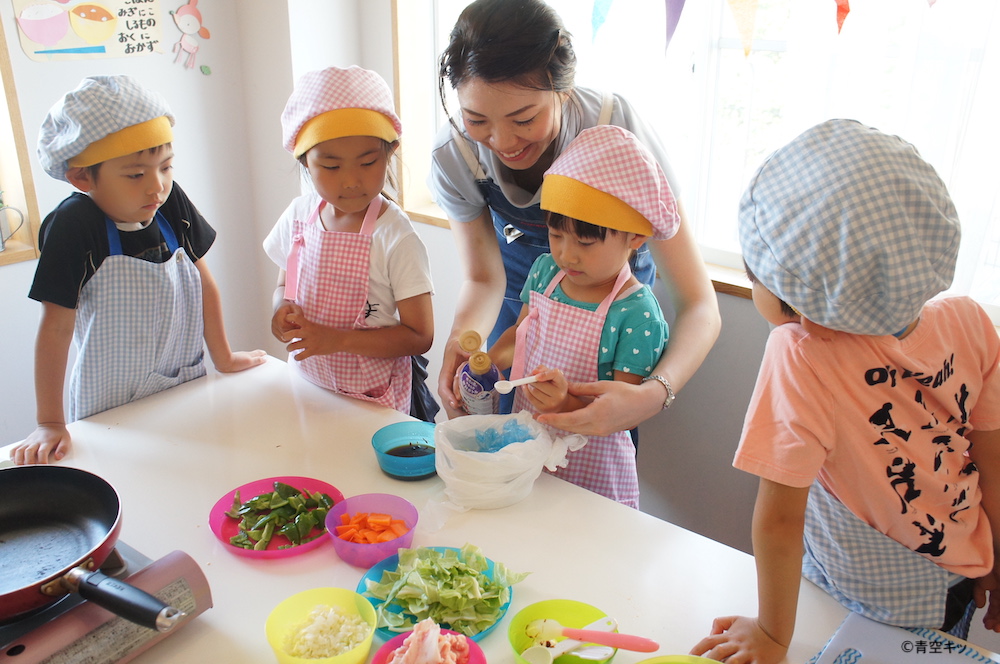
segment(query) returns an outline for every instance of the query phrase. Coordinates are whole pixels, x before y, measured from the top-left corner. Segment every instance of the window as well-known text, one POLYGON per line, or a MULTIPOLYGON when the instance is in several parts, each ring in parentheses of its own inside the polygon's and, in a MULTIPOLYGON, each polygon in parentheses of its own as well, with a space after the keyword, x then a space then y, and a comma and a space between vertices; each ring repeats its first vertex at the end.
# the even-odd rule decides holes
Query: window
MULTIPOLYGON (((831 117, 853 118, 912 142, 947 182, 963 223, 963 242, 953 292, 970 294, 986 306, 1000 325, 1000 190, 994 156, 1000 152, 1000 129, 990 115, 1000 102, 1000 6, 993 0, 927 3, 916 0, 885 0, 854 4, 838 35, 835 3, 788 0, 758 0, 750 54, 746 55, 739 30, 727 0, 688 0, 669 45, 666 41, 666 3, 661 0, 547 0, 560 14, 572 34, 579 61, 577 84, 622 93, 658 131, 669 151, 684 203, 707 262, 733 267, 740 265, 736 224, 737 204, 750 176, 766 156, 805 129, 831 117), (594 19, 594 7, 607 7, 607 15, 594 19)), ((469 0, 435 0, 434 46, 420 54, 434 62, 444 47, 454 20, 469 0)), ((437 90, 434 66, 422 83, 425 97, 437 90)), ((435 128, 446 120, 438 109, 432 123, 435 128)))
POLYGON ((0 96, 4 100, 0 104, 0 188, 3 206, 11 206, 12 210, 0 210, 0 233, 5 241, 4 248, 0 253, 0 265, 35 259, 38 255, 36 241, 39 223, 39 217, 24 130, 13 84, 13 75, 3 27, 0 23, 0 96), (19 226, 23 214, 23 224, 19 226))

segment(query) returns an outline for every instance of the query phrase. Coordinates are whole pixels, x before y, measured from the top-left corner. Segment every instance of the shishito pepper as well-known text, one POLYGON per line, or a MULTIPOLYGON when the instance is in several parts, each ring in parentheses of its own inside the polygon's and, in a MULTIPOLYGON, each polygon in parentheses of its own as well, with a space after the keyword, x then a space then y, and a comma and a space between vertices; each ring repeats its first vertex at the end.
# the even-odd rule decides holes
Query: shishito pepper
POLYGON ((231 518, 239 519, 238 533, 230 538, 230 544, 242 548, 265 551, 275 532, 287 537, 292 547, 312 540, 325 533, 325 519, 329 509, 335 503, 330 496, 321 492, 311 494, 284 483, 274 482, 274 491, 268 494, 260 494, 245 502, 240 502, 239 491, 235 493, 232 507, 225 514, 231 518))

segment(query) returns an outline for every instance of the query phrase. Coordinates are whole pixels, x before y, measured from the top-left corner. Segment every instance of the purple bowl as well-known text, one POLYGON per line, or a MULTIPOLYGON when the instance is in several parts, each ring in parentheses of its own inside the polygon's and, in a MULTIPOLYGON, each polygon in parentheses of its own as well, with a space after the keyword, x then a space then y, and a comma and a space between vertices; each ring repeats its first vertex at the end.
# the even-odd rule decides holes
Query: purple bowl
POLYGON ((369 493, 346 498, 333 506, 327 516, 326 525, 336 551, 342 560, 357 567, 369 568, 388 557, 395 555, 400 548, 408 548, 412 542, 414 529, 417 523, 419 514, 417 508, 405 499, 391 494, 379 493, 369 493), (408 529, 406 533, 394 539, 383 542, 362 544, 348 541, 337 536, 337 526, 342 525, 341 517, 345 515, 352 516, 358 513, 380 513, 389 514, 392 518, 403 520, 408 529))

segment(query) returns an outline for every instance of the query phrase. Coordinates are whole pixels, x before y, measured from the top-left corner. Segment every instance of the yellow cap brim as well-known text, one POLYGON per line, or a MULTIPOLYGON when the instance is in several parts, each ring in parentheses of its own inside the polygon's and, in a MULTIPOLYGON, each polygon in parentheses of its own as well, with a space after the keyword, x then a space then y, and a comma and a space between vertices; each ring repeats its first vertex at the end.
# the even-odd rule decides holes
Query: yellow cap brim
POLYGON ((652 225, 647 219, 626 203, 611 195, 572 178, 557 174, 547 174, 543 181, 540 204, 542 209, 595 225, 623 232, 630 232, 645 236, 652 236, 654 232, 652 225))
POLYGON ((399 136, 392 122, 386 115, 370 109, 354 108, 342 108, 325 112, 312 118, 304 124, 296 137, 293 155, 297 158, 319 143, 329 140, 350 136, 373 136, 391 143, 397 141, 399 136))
POLYGON ((173 136, 170 121, 167 116, 161 116, 141 123, 126 127, 92 143, 79 154, 66 161, 70 167, 86 167, 172 142, 173 136))

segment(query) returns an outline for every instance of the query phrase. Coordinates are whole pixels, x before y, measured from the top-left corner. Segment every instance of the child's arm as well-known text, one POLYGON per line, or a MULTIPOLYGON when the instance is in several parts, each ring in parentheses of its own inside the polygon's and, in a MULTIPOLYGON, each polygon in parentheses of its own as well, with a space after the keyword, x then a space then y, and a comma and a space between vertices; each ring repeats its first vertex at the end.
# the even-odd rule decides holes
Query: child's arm
POLYGON ((988 607, 982 621, 987 629, 1000 632, 1000 429, 992 431, 973 431, 967 435, 972 443, 969 454, 979 470, 979 485, 982 492, 982 505, 991 525, 994 553, 994 564, 992 572, 975 581, 974 598, 978 608, 988 607))
POLYGON ((716 619, 713 623, 711 635, 703 639, 691 650, 691 654, 717 659, 759 664, 775 664, 785 657, 793 635, 801 576, 804 518, 809 488, 794 488, 761 478, 753 518, 753 546, 758 578, 758 618, 731 616, 716 619))
POLYGON ((430 292, 396 302, 400 324, 386 327, 365 329, 339 329, 310 322, 300 312, 287 315, 288 324, 298 328, 292 335, 296 338, 286 346, 290 352, 299 351, 295 356, 295 360, 302 360, 312 356, 344 352, 363 356, 388 358, 418 355, 428 351, 433 341, 433 312, 430 292))
POLYGON ((35 346, 35 383, 37 428, 20 444, 11 451, 11 459, 17 464, 48 463, 51 455, 53 460, 61 460, 71 448, 72 440, 66 427, 63 403, 65 376, 70 346, 73 338, 76 310, 43 301, 43 311, 35 346))
POLYGON ((273 313, 271 323, 272 336, 285 343, 292 341, 296 336, 291 332, 298 327, 288 321, 288 315, 293 314, 303 314, 301 307, 290 300, 285 299, 285 288, 286 270, 279 270, 277 283, 272 300, 273 313))
POLYGON ((224 373, 241 371, 265 363, 266 352, 262 350, 232 352, 225 330, 222 312, 221 297, 216 283, 204 258, 195 263, 199 271, 202 288, 204 328, 204 336, 213 364, 217 370, 224 373))

